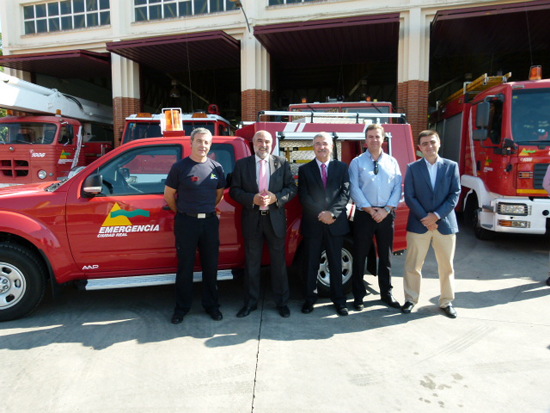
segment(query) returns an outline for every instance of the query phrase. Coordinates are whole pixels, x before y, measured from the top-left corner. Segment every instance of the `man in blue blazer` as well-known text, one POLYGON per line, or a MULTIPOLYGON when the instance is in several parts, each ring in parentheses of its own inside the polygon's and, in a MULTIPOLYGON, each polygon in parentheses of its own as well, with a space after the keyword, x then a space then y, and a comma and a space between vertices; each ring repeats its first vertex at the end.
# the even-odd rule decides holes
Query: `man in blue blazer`
POLYGON ((244 305, 238 313, 237 318, 246 317, 257 308, 260 292, 260 276, 264 242, 268 244, 271 261, 271 281, 274 300, 280 315, 286 319, 291 314, 287 304, 289 297, 289 289, 286 265, 286 215, 285 206, 297 193, 296 184, 288 162, 285 158, 271 154, 273 139, 268 131, 257 131, 253 138, 254 155, 241 159, 236 163, 232 176, 230 196, 242 205, 242 225, 246 256, 245 271, 245 292, 244 305))
POLYGON ((341 253, 345 234, 349 233, 349 227, 346 210, 350 195, 350 184, 347 164, 332 158, 333 146, 332 137, 328 133, 322 132, 315 136, 313 142, 315 159, 299 168, 298 194, 303 208, 303 219, 301 227, 301 231, 305 241, 305 253, 307 261, 306 276, 305 301, 301 311, 306 314, 311 313, 314 305, 317 300, 317 278, 322 250, 326 250, 330 274, 330 294, 337 313, 342 316, 347 316, 346 296, 343 291, 342 282, 342 262, 341 253))
POLYGON ((405 303, 402 308, 403 313, 409 313, 418 302, 422 275, 421 271, 431 243, 437 258, 441 290, 439 305, 448 317, 456 318, 457 314, 452 305, 454 297, 454 271, 453 264, 458 228, 455 211, 461 191, 459 171, 457 163, 450 160, 439 157, 440 139, 438 133, 429 129, 420 133, 418 138, 419 148, 424 158, 408 165, 405 181, 405 201, 410 209, 407 228, 407 253, 404 278, 405 303))

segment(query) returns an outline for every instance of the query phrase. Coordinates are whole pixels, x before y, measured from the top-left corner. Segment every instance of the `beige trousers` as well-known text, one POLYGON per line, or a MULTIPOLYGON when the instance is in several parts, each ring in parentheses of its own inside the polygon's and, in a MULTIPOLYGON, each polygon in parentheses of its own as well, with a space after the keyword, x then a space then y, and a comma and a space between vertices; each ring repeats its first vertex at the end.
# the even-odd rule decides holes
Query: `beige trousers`
POLYGON ((424 234, 419 234, 411 232, 407 232, 407 252, 405 265, 404 286, 405 300, 417 304, 419 296, 422 276, 421 271, 431 243, 437 259, 441 294, 439 300, 440 307, 443 308, 451 304, 454 298, 454 272, 453 261, 455 253, 456 243, 456 234, 443 235, 437 230, 434 231, 428 231, 424 234))

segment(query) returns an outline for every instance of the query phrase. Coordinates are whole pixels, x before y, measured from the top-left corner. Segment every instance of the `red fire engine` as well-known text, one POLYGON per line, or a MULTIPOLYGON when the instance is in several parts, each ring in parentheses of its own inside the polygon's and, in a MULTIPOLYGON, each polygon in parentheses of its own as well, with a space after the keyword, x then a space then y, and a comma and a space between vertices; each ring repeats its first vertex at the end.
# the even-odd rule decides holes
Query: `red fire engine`
POLYGON ((485 75, 470 83, 465 84, 463 88, 445 100, 430 117, 431 126, 439 132, 442 142, 441 155, 459 162, 463 192, 459 209, 464 209, 466 219, 474 225, 476 236, 481 239, 491 238, 497 232, 532 234, 545 234, 550 213, 550 200, 542 185, 543 178, 550 162, 550 80, 541 80, 539 66, 529 81, 507 82, 511 74, 490 77, 485 75))
POLYGON ((159 114, 143 113, 133 114, 126 118, 126 125, 123 133, 122 144, 138 139, 163 136, 161 122, 166 121, 166 111, 180 114, 176 122, 182 123, 182 129, 188 137, 193 129, 202 127, 210 130, 213 136, 232 136, 232 127, 228 120, 221 116, 217 105, 211 104, 208 109, 208 113, 201 112, 197 112, 189 114, 184 114, 180 108, 166 108, 159 114))
POLYGON ((60 93, 54 89, 49 89, 5 74, 0 72, 0 107, 35 114, 23 116, 7 116, 0 119, 0 186, 5 186, 57 180, 68 176, 71 170, 90 163, 113 148, 112 109, 89 101, 60 93))

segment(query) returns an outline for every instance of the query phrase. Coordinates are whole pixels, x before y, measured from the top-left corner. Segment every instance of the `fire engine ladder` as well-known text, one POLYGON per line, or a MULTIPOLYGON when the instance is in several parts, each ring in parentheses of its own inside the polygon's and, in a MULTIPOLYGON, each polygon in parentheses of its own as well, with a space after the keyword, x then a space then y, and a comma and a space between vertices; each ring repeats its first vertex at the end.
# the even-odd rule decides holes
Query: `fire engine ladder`
POLYGON ((493 76, 489 76, 485 73, 483 75, 471 82, 464 82, 463 88, 459 90, 449 97, 443 101, 443 105, 463 95, 469 94, 472 96, 474 96, 485 90, 497 85, 504 83, 512 76, 511 71, 505 75, 493 76))
MULTIPOLYGON (((334 147, 333 151, 335 159, 338 159, 337 141, 340 140, 364 141, 366 138, 366 134, 359 132, 325 132, 332 136, 334 147)), ((277 139, 281 142, 286 140, 297 141, 307 141, 312 142, 314 138, 320 132, 277 132, 277 139)), ((385 132, 385 141, 388 142, 388 154, 392 157, 392 136, 391 132, 385 132)), ((311 150, 311 146, 307 148, 292 148, 292 150, 300 150, 302 149, 311 150)))
MULTIPOLYGON (((258 122, 262 116, 275 116, 279 117, 284 116, 300 117, 299 122, 314 123, 315 118, 321 118, 324 122, 328 118, 336 120, 331 125, 337 124, 338 119, 355 120, 355 124, 366 124, 368 119, 372 121, 369 123, 381 123, 381 119, 402 119, 406 124, 406 115, 398 113, 372 113, 338 112, 326 112, 302 111, 298 112, 294 111, 260 111, 258 114, 258 122)), ((329 132, 332 136, 334 144, 334 157, 338 160, 337 140, 352 140, 363 141, 367 138, 365 132, 334 132, 329 132)), ((312 141, 315 136, 319 132, 277 132, 277 137, 281 142, 285 140, 307 140, 312 141)), ((392 155, 392 137, 391 132, 385 132, 385 139, 388 143, 388 149, 389 155, 392 155)), ((300 150, 300 148, 294 148, 294 150, 300 150)), ((350 124, 347 121, 342 123, 350 124)))
POLYGON ((113 115, 112 108, 87 100, 60 93, 57 89, 51 89, 7 75, 7 74, 0 72, 0 107, 30 113, 40 113, 52 115, 56 115, 59 109, 62 115, 82 121, 92 121, 113 125, 113 115))
POLYGON ((258 114, 257 121, 260 122, 262 116, 273 116, 282 117, 286 116, 296 118, 296 120, 300 122, 315 123, 315 118, 325 118, 320 120, 323 124, 328 117, 336 120, 341 119, 355 120, 355 123, 369 123, 365 121, 370 119, 371 123, 385 123, 381 120, 397 119, 401 119, 403 123, 407 123, 406 115, 398 113, 366 113, 344 112, 326 112, 304 111, 260 111, 258 114))

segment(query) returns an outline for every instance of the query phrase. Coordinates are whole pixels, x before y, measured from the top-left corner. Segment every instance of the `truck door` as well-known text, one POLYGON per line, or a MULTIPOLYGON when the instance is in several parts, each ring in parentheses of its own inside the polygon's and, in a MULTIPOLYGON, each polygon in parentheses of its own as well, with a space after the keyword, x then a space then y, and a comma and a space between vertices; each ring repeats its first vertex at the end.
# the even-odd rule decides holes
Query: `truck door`
MULTIPOLYGON (((73 184, 67 202, 67 224, 69 240, 74 258, 78 266, 91 278, 112 275, 130 275, 171 273, 176 271, 177 263, 174 234, 174 213, 165 207, 164 190, 166 177, 172 165, 182 157, 183 149, 181 145, 153 145, 141 146, 128 150, 109 160, 96 170, 86 174, 99 173, 103 176, 103 188, 101 194, 91 198, 84 197, 79 189, 73 184)), ((83 176, 77 180, 79 187, 87 176, 83 176)))

